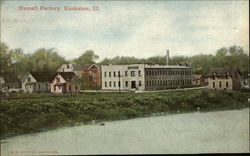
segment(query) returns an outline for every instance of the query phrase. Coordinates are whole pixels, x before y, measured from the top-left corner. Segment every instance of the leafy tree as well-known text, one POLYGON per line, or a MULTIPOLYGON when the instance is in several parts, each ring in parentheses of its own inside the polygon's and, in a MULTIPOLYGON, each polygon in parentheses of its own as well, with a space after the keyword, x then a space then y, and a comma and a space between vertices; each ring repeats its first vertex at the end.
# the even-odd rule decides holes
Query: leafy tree
POLYGON ((10 72, 11 70, 11 62, 12 64, 11 60, 11 56, 9 52, 9 48, 5 43, 1 43, 0 46, 0 60, 1 60, 0 62, 1 72, 10 72))
POLYGON ((42 72, 49 71, 56 71, 58 67, 62 64, 66 62, 64 58, 57 54, 57 53, 54 48, 50 49, 40 48, 42 49, 39 49, 32 55, 28 58, 31 60, 32 68, 33 71, 44 71, 42 72))
POLYGON ((95 54, 93 50, 88 50, 86 51, 78 58, 74 60, 75 63, 80 64, 94 64, 95 62, 99 57, 99 56, 95 54))
POLYGON ((77 77, 76 79, 72 81, 73 84, 79 86, 81 90, 84 90, 89 87, 90 77, 86 75, 82 75, 81 77, 77 77))

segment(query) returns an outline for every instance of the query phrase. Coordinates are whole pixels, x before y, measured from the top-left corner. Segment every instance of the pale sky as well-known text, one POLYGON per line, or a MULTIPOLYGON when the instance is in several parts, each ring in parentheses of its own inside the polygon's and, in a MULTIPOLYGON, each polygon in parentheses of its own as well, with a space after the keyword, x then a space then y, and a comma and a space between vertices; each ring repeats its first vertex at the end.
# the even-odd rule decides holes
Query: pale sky
POLYGON ((1 41, 6 43, 11 48, 21 48, 27 53, 33 53, 35 50, 43 47, 48 48, 56 48, 57 52, 68 60, 79 56, 85 51, 90 49, 100 56, 99 61, 106 57, 111 58, 117 56, 132 56, 140 58, 144 58, 159 55, 164 56, 168 48, 170 51, 170 56, 190 56, 198 54, 214 54, 217 49, 234 45, 242 46, 247 53, 249 52, 249 1, 227 1, 222 1, 130 1, 46 1, 5 1, 1 7, 1 41), (35 6, 60 7, 62 11, 22 11, 18 9, 19 6, 30 7, 35 6), (80 7, 81 6, 87 7, 98 6, 100 11, 63 11, 64 6, 80 7))

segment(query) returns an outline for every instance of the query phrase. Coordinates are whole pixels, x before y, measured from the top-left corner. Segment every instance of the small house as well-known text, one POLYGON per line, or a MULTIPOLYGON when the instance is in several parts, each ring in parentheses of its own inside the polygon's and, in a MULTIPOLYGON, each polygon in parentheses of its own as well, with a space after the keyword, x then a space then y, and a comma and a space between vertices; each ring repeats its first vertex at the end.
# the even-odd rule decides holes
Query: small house
POLYGON ((77 78, 77 75, 73 72, 58 72, 54 77, 51 82, 51 92, 54 93, 67 93, 76 92, 80 91, 80 87, 76 84, 75 85, 74 80, 78 79, 77 78))
POLYGON ((60 72, 73 72, 79 77, 80 77, 84 76, 89 78, 89 82, 88 86, 100 86, 101 84, 101 74, 100 67, 94 64, 64 64, 60 66, 57 71, 60 72))
POLYGON ((24 92, 33 93, 43 93, 50 92, 51 90, 50 85, 51 87, 50 82, 55 75, 57 73, 53 72, 27 72, 22 79, 22 89, 24 92))
POLYGON ((15 73, 1 73, 0 76, 0 89, 5 92, 6 91, 17 91, 21 89, 21 82, 20 80, 15 73))
POLYGON ((208 88, 218 90, 237 90, 241 89, 241 73, 238 68, 226 67, 224 68, 215 68, 210 71, 207 76, 208 78, 208 88))

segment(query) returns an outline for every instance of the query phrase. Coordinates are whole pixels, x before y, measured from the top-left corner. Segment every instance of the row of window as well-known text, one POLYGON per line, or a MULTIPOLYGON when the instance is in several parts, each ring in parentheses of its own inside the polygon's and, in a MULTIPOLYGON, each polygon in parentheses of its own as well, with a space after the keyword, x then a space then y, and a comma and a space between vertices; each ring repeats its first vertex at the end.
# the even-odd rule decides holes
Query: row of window
MULTIPOLYGON (((123 76, 123 74, 122 76, 120 71, 116 71, 110 72, 112 71, 108 72, 104 72, 104 77, 118 77, 123 76)), ((129 71, 125 71, 124 74, 125 78, 126 77, 129 75, 132 77, 136 76, 138 73, 138 76, 141 76, 141 71, 139 70, 138 72, 134 71, 130 71, 129 73, 129 71)))
MULTIPOLYGON (((69 84, 68 89, 70 92, 72 88, 71 89, 71 85, 70 86, 69 84)), ((58 86, 59 89, 60 91, 62 87, 62 86, 58 86)), ((57 86, 54 86, 54 91, 56 91, 56 88, 57 86)), ((76 91, 78 88, 76 84, 75 89, 76 91)))
MULTIPOLYGON (((105 87, 120 87, 120 81, 108 81, 110 82, 105 81, 104 83, 105 87)), ((129 81, 125 81, 125 87, 128 87, 129 85, 129 81)), ((140 81, 138 81, 138 86, 142 86, 142 82, 140 81)), ((136 82, 135 83, 136 85, 136 82)))
POLYGON ((179 69, 149 69, 151 70, 146 70, 146 76, 159 76, 174 75, 189 75, 193 74, 191 72, 191 70, 179 69))
POLYGON ((178 85, 176 86, 181 85, 191 85, 191 81, 190 79, 186 79, 184 80, 147 80, 146 82, 146 86, 174 86, 178 85))
MULTIPOLYGON (((220 80, 219 85, 220 89, 222 86, 222 82, 220 80)), ((227 81, 226 83, 226 87, 227 89, 229 85, 227 81)), ((215 88, 215 82, 213 82, 213 88, 215 88)))

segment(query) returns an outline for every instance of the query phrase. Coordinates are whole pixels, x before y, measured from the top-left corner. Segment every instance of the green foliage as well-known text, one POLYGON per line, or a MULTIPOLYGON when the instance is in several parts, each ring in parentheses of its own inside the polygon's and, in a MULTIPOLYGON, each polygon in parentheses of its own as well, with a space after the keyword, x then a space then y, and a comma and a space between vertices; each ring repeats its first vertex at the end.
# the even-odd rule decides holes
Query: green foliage
MULTIPOLYGON (((247 74, 249 70, 249 57, 242 47, 238 46, 232 46, 228 48, 222 48, 216 51, 215 55, 207 54, 209 55, 201 54, 189 57, 181 56, 175 56, 171 58, 170 59, 170 63, 171 65, 175 65, 178 63, 183 62, 187 62, 191 63, 193 69, 193 73, 196 74, 207 74, 211 68, 222 68, 226 66, 238 67, 243 74, 244 77, 247 77, 247 74)), ((133 57, 120 57, 118 56, 111 59, 106 58, 98 64, 101 64, 99 65, 116 64, 124 64, 143 63, 164 64, 166 63, 165 56, 158 56, 152 57, 145 59, 140 59, 133 57)))
POLYGON ((7 45, 5 43, 1 43, 1 72, 12 72, 17 73, 18 76, 21 77, 27 72, 30 71, 34 71, 49 72, 56 71, 58 67, 62 64, 66 62, 64 58, 59 55, 58 54, 53 48, 49 49, 42 48, 37 50, 32 54, 31 55, 27 54, 25 54, 23 50, 19 48, 20 49, 9 49, 7 45))
POLYGON ((72 61, 78 64, 94 64, 96 59, 100 58, 99 57, 99 56, 95 54, 93 50, 88 50, 86 51, 78 58, 72 61))
MULTIPOLYGON (((49 49, 42 48, 37 50, 31 55, 26 54, 22 49, 9 49, 5 43, 1 43, 1 72, 16 72, 21 78, 27 71, 56 71, 57 68, 64 63, 66 63, 65 59, 59 55, 53 48, 49 49)), ((175 56, 170 59, 170 64, 175 65, 181 62, 187 62, 191 63, 193 70, 193 74, 207 74, 211 68, 222 68, 226 66, 238 67, 242 73, 243 77, 246 78, 249 70, 249 57, 242 47, 234 45, 227 48, 223 47, 223 48, 216 50, 215 55, 207 54, 209 55, 201 54, 189 57, 181 56, 175 56)), ((110 59, 104 58, 98 65, 119 64, 126 64, 143 63, 162 64, 166 64, 165 56, 157 56, 146 58, 141 59, 133 57, 118 56, 110 59)), ((67 62, 73 63, 84 64, 93 64, 100 57, 95 54, 93 50, 86 50, 81 56, 76 59, 67 62)))
POLYGON ((220 91, 217 92, 213 91, 188 90, 190 91, 173 91, 169 92, 147 93, 133 94, 135 93, 113 93, 91 94, 30 94, 12 94, 11 97, 15 99, 9 100, 1 100, 1 132, 4 134, 14 134, 41 130, 43 128, 55 127, 70 124, 74 124, 80 122, 89 122, 93 120, 107 120, 124 119, 138 117, 156 113, 167 112, 165 113, 188 112, 197 111, 198 106, 201 111, 207 111, 233 109, 240 109, 248 106, 247 102, 248 92, 220 91))

